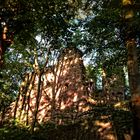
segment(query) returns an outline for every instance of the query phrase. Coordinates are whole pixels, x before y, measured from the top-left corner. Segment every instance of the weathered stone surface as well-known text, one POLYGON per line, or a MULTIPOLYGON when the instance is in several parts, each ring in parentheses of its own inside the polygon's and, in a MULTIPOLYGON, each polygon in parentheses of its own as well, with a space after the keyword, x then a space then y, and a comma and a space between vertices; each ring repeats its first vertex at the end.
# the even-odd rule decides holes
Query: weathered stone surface
MULTIPOLYGON (((39 105, 37 117, 38 123, 44 123, 48 121, 52 121, 56 122, 60 124, 64 123, 68 123, 70 121, 75 120, 79 113, 84 111, 85 108, 85 110, 90 109, 84 104, 86 103, 87 93, 86 88, 84 85, 85 68, 84 67, 82 57, 82 52, 74 47, 69 47, 71 48, 65 48, 62 52, 58 60, 58 63, 52 68, 47 68, 44 72, 41 78, 39 105)), ((15 108, 16 108, 16 113, 15 118, 18 119, 26 124, 31 124, 35 110, 36 99, 37 95, 38 79, 38 75, 34 73, 27 75, 24 80, 21 87, 21 91, 18 102, 17 103, 17 109, 15 106, 16 106, 16 102, 12 104, 11 109, 8 115, 13 117, 14 116, 15 108)))

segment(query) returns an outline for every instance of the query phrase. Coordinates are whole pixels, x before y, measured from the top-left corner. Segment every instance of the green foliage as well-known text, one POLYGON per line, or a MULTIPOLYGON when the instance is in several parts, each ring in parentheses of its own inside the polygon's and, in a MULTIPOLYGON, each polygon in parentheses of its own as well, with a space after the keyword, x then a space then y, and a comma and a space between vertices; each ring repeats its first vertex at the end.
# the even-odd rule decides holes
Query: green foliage
MULTIPOLYGON (((49 57, 48 65, 44 66, 52 65, 56 59, 61 49, 71 43, 72 43, 83 51, 85 57, 90 57, 90 64, 86 68, 86 75, 87 79, 92 79, 96 81, 101 68, 105 68, 107 72, 107 76, 109 77, 114 74, 122 75, 122 69, 126 64, 126 48, 124 48, 124 43, 125 35, 123 32, 126 27, 123 23, 121 17, 121 7, 120 1, 114 0, 100 0, 96 1, 86 0, 82 2, 81 0, 42 0, 28 0, 28 2, 25 0, 12 1, 7 0, 0 4, 1 11, 6 11, 2 15, 9 26, 9 32, 14 32, 14 43, 7 51, 5 55, 5 63, 3 68, 0 72, 0 112, 13 101, 17 95, 22 78, 25 73, 34 71, 34 66, 33 68, 36 55, 40 68, 43 68, 47 57, 49 57)), ((58 139, 62 138, 67 139, 68 135, 71 139, 81 138, 82 139, 89 137, 90 138, 92 134, 91 130, 96 131, 91 124, 91 119, 87 120, 81 124, 71 124, 67 126, 59 126, 49 123, 45 125, 32 136, 26 127, 18 125, 17 121, 15 126, 5 126, 0 129, 0 136, 2 140, 7 139, 15 139, 19 140, 26 139, 51 139, 55 138, 58 139), (66 136, 65 130, 68 132, 66 136), (84 137, 81 137, 83 133, 84 137)), ((112 110, 112 108, 103 110, 100 106, 91 116, 95 116, 92 119, 97 116, 97 120, 101 118, 101 115, 108 115, 110 110, 114 112, 111 119, 117 129, 125 131, 131 127, 127 125, 129 121, 131 125, 131 118, 125 116, 131 116, 129 113, 121 110, 112 110)), ((136 11, 135 21, 130 25, 135 27, 135 33, 139 41, 139 12, 136 11)))
POLYGON ((92 79, 96 78, 96 74, 97 76, 96 72, 97 72, 93 66, 92 65, 88 65, 86 68, 87 77, 86 75, 86 77, 90 79, 92 79))
POLYGON ((5 126, 1 128, 0 129, 0 136, 1 140, 12 140, 16 139, 17 140, 21 140, 26 139, 27 140, 31 140, 31 136, 27 129, 22 127, 15 126, 13 125, 14 126, 10 125, 12 126, 8 125, 10 126, 5 126))
POLYGON ((52 123, 51 122, 43 125, 38 128, 36 128, 36 131, 32 134, 30 133, 29 128, 22 125, 18 123, 13 123, 8 125, 4 125, 4 126, 0 128, 0 136, 1 140, 15 140, 13 139, 20 140, 26 139, 29 140, 51 140, 49 139, 58 140, 69 140, 76 139, 84 140, 86 139, 91 140, 94 138, 95 140, 99 140, 99 139, 104 137, 105 136, 109 133, 108 128, 104 128, 105 133, 104 135, 100 135, 100 129, 103 128, 95 123, 97 122, 106 123, 110 122, 109 123, 113 124, 112 128, 111 129, 111 134, 112 132, 116 133, 113 135, 117 135, 117 138, 123 138, 123 134, 130 134, 130 130, 132 126, 132 119, 131 115, 132 115, 129 111, 125 111, 121 109, 116 109, 111 106, 110 107, 105 106, 99 107, 101 106, 96 106, 92 110, 88 112, 84 115, 80 117, 78 122, 74 123, 75 124, 71 123, 67 125, 59 125, 52 123))

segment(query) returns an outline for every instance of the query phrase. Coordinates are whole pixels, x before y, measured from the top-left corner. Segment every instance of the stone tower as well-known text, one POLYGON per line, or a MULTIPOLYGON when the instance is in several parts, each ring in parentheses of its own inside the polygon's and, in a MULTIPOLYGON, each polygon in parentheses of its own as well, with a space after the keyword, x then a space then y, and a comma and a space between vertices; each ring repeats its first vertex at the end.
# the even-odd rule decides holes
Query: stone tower
MULTIPOLYGON (((50 120, 60 124, 62 123, 66 123, 74 118, 76 119, 77 114, 83 111, 84 103, 86 99, 87 95, 86 87, 84 85, 85 68, 84 67, 82 57, 82 53, 79 49, 72 47, 68 47, 70 48, 66 48, 61 52, 56 65, 52 67, 48 68, 45 69, 44 72, 41 77, 40 91, 39 98, 38 102, 39 102, 37 117, 38 124, 43 123, 44 123, 50 120)), ((24 94, 20 94, 18 100, 12 104, 11 114, 9 113, 12 116, 27 124, 31 124, 32 122, 35 109, 37 94, 38 79, 39 79, 37 74, 33 73, 32 74, 28 74, 23 83, 27 83, 26 84, 25 86, 21 86, 23 92, 24 89, 24 94)))

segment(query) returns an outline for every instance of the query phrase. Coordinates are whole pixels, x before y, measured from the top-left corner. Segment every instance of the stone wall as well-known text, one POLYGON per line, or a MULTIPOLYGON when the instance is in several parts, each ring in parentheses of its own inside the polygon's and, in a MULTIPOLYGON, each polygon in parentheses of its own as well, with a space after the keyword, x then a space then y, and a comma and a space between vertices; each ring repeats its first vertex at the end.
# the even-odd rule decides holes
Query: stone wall
MULTIPOLYGON (((44 123, 48 121, 52 121, 56 122, 60 124, 64 123, 68 123, 70 121, 74 120, 79 113, 84 111, 86 108, 85 102, 87 97, 87 93, 86 88, 84 85, 85 68, 84 67, 82 57, 82 52, 74 47, 69 47, 71 48, 66 48, 62 51, 58 60, 58 62, 55 66, 48 68, 45 69, 43 75, 42 73, 41 79, 39 100, 39 105, 38 109, 37 118, 39 124, 44 123)), ((29 73, 31 74, 27 74, 24 80, 21 85, 20 93, 17 102, 12 103, 11 108, 7 117, 12 116, 10 117, 14 117, 19 120, 28 125, 32 123, 33 117, 35 113, 35 109, 37 94, 38 86, 38 82, 39 76, 35 73, 29 73)))

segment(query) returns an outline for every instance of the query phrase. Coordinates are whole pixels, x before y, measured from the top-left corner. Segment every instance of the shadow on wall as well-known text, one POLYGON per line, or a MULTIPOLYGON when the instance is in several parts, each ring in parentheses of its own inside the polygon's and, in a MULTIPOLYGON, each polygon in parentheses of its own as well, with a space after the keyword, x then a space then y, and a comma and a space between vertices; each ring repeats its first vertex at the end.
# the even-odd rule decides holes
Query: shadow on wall
MULTIPOLYGON (((15 119, 21 124, 25 126, 31 126, 34 119, 35 105, 36 107, 37 101, 39 103, 37 115, 36 124, 33 135, 30 134, 30 132, 26 131, 22 128, 17 128, 17 135, 14 137, 17 139, 19 133, 21 139, 21 134, 24 130, 27 136, 27 140, 34 139, 41 139, 47 140, 51 139, 68 140, 74 139, 78 140, 86 140, 84 139, 92 140, 93 138, 96 140, 118 140, 122 139, 127 140, 130 135, 130 130, 131 126, 126 126, 131 124, 131 116, 129 111, 118 109, 114 107, 101 104, 96 104, 95 100, 89 98, 87 94, 87 89, 85 85, 85 70, 82 59, 82 53, 77 49, 72 47, 64 49, 59 58, 56 66, 46 68, 41 76, 40 91, 39 98, 40 99, 36 100, 39 80, 39 76, 35 73, 30 73, 26 74, 22 83, 21 84, 20 91, 16 102, 13 102, 7 111, 5 115, 5 120, 15 119), (126 139, 123 137, 127 137, 126 139)), ((16 129, 10 128, 8 123, 8 131, 4 132, 0 130, 0 136, 6 133, 3 139, 13 136, 11 133, 16 129), (9 136, 7 135, 9 132, 9 136)), ((99 102, 104 99, 99 97, 100 98, 99 102)))
POLYGON ((0 136, 1 140, 9 139, 10 140, 16 139, 17 140, 25 139, 28 140, 76 140, 125 140, 131 140, 131 136, 130 131, 132 127, 132 117, 130 112, 122 109, 117 109, 113 107, 109 107, 103 106, 102 107, 94 106, 95 107, 91 110, 82 114, 78 121, 74 123, 64 124, 59 125, 53 122, 47 121, 49 122, 44 123, 37 128, 36 126, 35 131, 32 135, 26 126, 25 128, 23 124, 18 125, 8 124, 4 129, 0 127, 0 136))
MULTIPOLYGON (((71 122, 71 120, 76 121, 78 114, 81 112, 87 111, 90 107, 86 106, 87 90, 85 86, 84 87, 85 69, 83 63, 82 56, 82 52, 76 48, 72 47, 68 47, 70 48, 66 48, 62 51, 58 60, 58 62, 55 66, 51 67, 45 69, 43 74, 41 75, 40 92, 40 93, 38 101, 39 103, 37 117, 37 123, 39 124, 44 123, 50 120, 59 124, 63 124, 71 122)), ((35 110, 37 94, 39 78, 37 74, 35 73, 28 73, 30 74, 26 74, 24 79, 21 85, 19 94, 16 102, 12 103, 10 107, 10 108, 5 116, 5 118, 13 118, 13 117, 26 124, 26 125, 30 125, 32 123, 35 110)))

